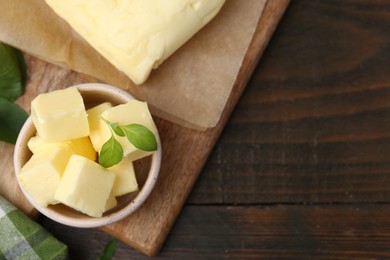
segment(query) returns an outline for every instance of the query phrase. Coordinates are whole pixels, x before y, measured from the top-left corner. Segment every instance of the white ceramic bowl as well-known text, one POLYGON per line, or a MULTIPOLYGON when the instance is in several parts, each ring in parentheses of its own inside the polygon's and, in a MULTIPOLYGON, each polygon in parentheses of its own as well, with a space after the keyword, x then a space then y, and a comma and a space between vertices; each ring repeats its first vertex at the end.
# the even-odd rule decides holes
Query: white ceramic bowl
MULTIPOLYGON (((72 209, 62 204, 52 205, 47 207, 43 207, 36 203, 33 199, 23 188, 19 182, 19 186, 30 203, 40 212, 49 218, 63 224, 75 227, 87 228, 103 226, 116 222, 126 217, 138 209, 145 201, 153 189, 157 180, 159 173, 161 161, 161 145, 159 136, 157 134, 158 150, 151 156, 134 162, 137 180, 139 185, 139 191, 119 197, 117 206, 104 214, 99 218, 94 218, 72 209)), ((115 87, 103 84, 95 83, 80 84, 77 87, 83 97, 85 105, 87 109, 103 102, 108 101, 115 105, 124 103, 135 98, 128 93, 115 87)), ((36 129, 30 116, 20 131, 15 147, 14 156, 14 166, 16 177, 21 169, 31 156, 31 153, 27 146, 29 139, 36 134, 36 129)))

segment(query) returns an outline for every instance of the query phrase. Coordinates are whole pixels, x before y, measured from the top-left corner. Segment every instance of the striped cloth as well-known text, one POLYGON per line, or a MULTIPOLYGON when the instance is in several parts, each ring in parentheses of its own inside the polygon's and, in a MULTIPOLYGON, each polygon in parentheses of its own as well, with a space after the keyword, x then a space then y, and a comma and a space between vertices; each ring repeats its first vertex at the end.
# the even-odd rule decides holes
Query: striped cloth
POLYGON ((47 231, 37 223, 30 219, 23 213, 1 196, 0 197, 0 259, 48 259, 67 259, 68 254, 68 250, 67 246, 56 239, 47 231))

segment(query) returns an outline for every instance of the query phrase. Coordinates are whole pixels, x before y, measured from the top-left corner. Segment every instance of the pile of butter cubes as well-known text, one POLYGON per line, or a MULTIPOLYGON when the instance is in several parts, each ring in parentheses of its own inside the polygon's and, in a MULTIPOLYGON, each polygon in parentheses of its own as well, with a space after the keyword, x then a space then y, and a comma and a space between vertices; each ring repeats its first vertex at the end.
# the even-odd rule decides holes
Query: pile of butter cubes
POLYGON ((97 163, 98 154, 102 146, 111 136, 111 131, 106 123, 101 118, 124 125, 135 123, 144 125, 156 135, 157 131, 146 103, 136 100, 132 100, 127 103, 115 106, 108 102, 103 103, 86 110, 83 99, 76 86, 38 95, 31 103, 31 113, 33 122, 37 130, 37 135, 31 138, 27 144, 33 155, 22 168, 18 178, 23 187, 39 205, 46 207, 50 204, 62 203, 74 209, 93 217, 101 217, 104 213, 117 205, 117 197, 139 190, 132 162, 153 153, 137 149, 123 137, 116 137, 123 147, 124 156, 120 163, 107 169, 97 163))

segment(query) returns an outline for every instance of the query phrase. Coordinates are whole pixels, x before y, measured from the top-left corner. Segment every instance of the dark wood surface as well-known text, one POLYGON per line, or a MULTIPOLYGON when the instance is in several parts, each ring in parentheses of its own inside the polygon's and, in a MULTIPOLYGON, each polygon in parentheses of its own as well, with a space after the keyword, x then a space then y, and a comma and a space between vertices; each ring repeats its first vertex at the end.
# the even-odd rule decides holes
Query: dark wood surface
MULTIPOLYGON (((390 259, 390 253, 390 1, 354 0, 347 1, 293 0, 260 61, 243 95, 220 137, 170 234, 157 258, 173 259, 246 258, 259 259, 390 259)), ((39 222, 69 246, 71 259, 95 259, 111 237, 98 229, 77 229, 59 225, 41 216, 39 222)), ((119 241, 115 259, 143 259, 147 257, 119 241)))

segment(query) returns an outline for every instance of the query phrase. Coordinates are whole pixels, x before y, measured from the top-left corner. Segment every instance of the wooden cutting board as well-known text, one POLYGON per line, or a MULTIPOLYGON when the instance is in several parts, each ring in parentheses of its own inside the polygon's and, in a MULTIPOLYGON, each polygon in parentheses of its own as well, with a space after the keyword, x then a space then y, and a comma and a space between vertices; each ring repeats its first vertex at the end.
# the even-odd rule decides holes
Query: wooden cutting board
MULTIPOLYGON (((245 57, 227 104, 223 112, 221 119, 216 127, 205 131, 189 129, 159 118, 155 118, 160 134, 163 150, 163 160, 159 179, 154 190, 144 205, 132 215, 117 223, 101 228, 106 232, 119 239, 147 255, 156 255, 164 242, 196 180, 227 120, 243 91, 254 69, 282 16, 288 5, 289 0, 268 0, 263 11, 251 43, 245 57)), ((26 94, 16 102, 29 111, 31 100, 39 93, 53 90, 80 83, 91 82, 97 82, 96 80, 63 68, 48 63, 26 54, 29 79, 26 88, 26 94)), ((34 218, 38 214, 26 201, 18 188, 14 177, 12 161, 13 146, 5 143, 0 143, 0 161, 2 168, 0 175, 0 193, 34 218)))

